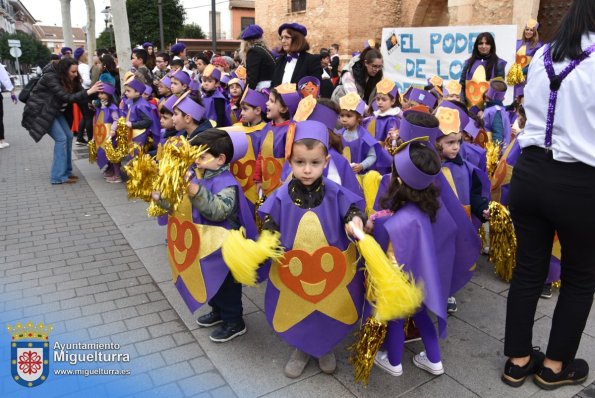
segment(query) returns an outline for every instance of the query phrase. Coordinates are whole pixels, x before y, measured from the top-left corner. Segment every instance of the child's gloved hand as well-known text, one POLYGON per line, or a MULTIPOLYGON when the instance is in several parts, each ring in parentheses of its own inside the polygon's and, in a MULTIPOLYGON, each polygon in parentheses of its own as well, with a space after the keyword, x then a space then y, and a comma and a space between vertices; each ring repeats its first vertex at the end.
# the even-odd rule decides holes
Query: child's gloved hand
POLYGON ((359 240, 363 237, 363 233, 364 227, 363 221, 360 217, 356 216, 352 218, 352 219, 349 223, 345 224, 345 229, 347 234, 354 238, 359 240))
POLYGON ((490 213, 489 209, 485 209, 487 210, 484 210, 482 214, 484 218, 484 219, 489 220, 490 218, 490 213))
POLYGON ((153 200, 158 201, 161 197, 160 192, 156 191, 153 191, 151 194, 151 196, 153 200))

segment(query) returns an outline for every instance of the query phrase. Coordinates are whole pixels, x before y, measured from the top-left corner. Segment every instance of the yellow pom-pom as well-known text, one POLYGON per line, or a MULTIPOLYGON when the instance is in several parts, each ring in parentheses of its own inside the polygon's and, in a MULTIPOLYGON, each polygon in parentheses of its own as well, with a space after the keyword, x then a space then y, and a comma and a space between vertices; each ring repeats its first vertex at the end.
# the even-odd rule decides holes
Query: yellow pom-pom
POLYGON ((509 71, 507 75, 507 84, 513 86, 525 82, 525 79, 521 65, 517 63, 514 63, 509 71))
POLYGON ((366 214, 369 215, 373 213, 374 209, 373 210, 374 204, 382 178, 382 175, 378 172, 373 170, 366 173, 363 178, 362 182, 362 186, 366 205, 366 214))
POLYGON ((147 210, 147 215, 150 217, 156 217, 167 214, 167 210, 164 209, 158 206, 156 202, 152 201, 151 201, 149 206, 147 210))
POLYGON ((252 286, 256 285, 257 277, 257 269, 262 263, 270 258, 276 260, 281 258, 284 253, 283 249, 280 244, 280 233, 265 230, 261 233, 257 241, 246 239, 244 235, 245 231, 244 228, 238 230, 231 230, 223 243, 221 250, 224 261, 227 265, 236 281, 245 285, 252 286))
POLYGON ((508 211, 504 206, 497 202, 493 201, 489 203, 490 218, 489 222, 490 228, 489 238, 490 244, 490 250, 489 259, 494 265, 496 274, 505 281, 510 282, 516 261, 516 256, 517 242, 512 221, 508 211))
POLYGON ((491 179, 496 169, 498 164, 501 151, 500 144, 499 142, 488 141, 485 146, 486 152, 486 166, 488 175, 491 179))
POLYGON ((121 162, 129 153, 129 148, 128 137, 129 129, 126 125, 126 121, 124 117, 122 117, 117 121, 116 136, 116 141, 117 145, 115 149, 110 141, 112 140, 111 136, 103 147, 105 151, 106 157, 110 163, 116 164, 121 162))
POLYGON ((382 344, 385 338, 387 330, 387 324, 379 321, 371 316, 359 332, 356 341, 348 349, 351 353, 348 361, 354 366, 354 374, 355 382, 361 382, 365 385, 368 385, 368 380, 376 355, 382 344))
POLYGON ((151 201, 152 186, 158 175, 158 166, 156 161, 150 155, 139 152, 138 156, 133 159, 130 163, 123 168, 128 177, 126 184, 129 199, 135 198, 139 198, 147 202, 151 201))
POLYGON ((88 147, 89 162, 91 163, 95 163, 97 158, 97 148, 96 144, 94 140, 90 140, 87 145, 88 147))

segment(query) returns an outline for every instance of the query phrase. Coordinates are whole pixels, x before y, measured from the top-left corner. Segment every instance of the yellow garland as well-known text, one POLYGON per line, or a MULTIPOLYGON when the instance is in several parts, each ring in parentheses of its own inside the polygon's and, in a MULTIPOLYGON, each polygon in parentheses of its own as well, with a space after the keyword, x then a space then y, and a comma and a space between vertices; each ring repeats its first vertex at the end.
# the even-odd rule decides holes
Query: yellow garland
POLYGON ((516 260, 517 241, 512 221, 508 211, 503 205, 492 200, 489 205, 490 217, 489 223, 490 227, 489 239, 490 243, 490 247, 489 260, 494 264, 495 272, 499 277, 508 283, 511 279, 516 260))
POLYGON ((105 145, 103 146, 105 151, 106 157, 110 163, 114 164, 119 163, 128 155, 129 151, 129 142, 128 144, 129 129, 126 125, 126 121, 124 117, 120 117, 117 123, 116 133, 115 137, 116 137, 117 146, 118 147, 114 148, 112 142, 112 137, 109 137, 105 145))
POLYGON ((129 199, 135 198, 139 198, 146 202, 150 202, 153 189, 153 182, 157 179, 158 173, 158 165, 154 158, 150 155, 143 152, 141 147, 137 144, 133 142, 133 148, 138 150, 138 155, 123 168, 128 177, 126 184, 129 199))
POLYGON ((514 63, 508 73, 506 78, 507 80, 507 84, 512 86, 526 82, 525 81, 525 79, 521 65, 517 63, 514 63))
POLYGON ((491 178, 496 170, 499 160, 501 148, 500 147, 500 143, 498 142, 488 141, 485 146, 486 152, 486 162, 488 177, 491 178))
POLYGON ((278 260, 282 258, 284 254, 284 250, 281 246, 279 233, 265 230, 260 235, 257 241, 245 238, 245 228, 238 230, 231 230, 223 243, 221 248, 223 260, 227 265, 236 281, 245 285, 252 286, 256 285, 257 279, 257 268, 264 262, 269 259, 278 260))
POLYGON ((87 144, 88 148, 89 162, 92 163, 96 163, 97 155, 97 148, 96 144, 94 140, 90 140, 87 144))
MULTIPOLYGON (((152 190, 160 192, 161 198, 167 201, 170 205, 171 212, 176 211, 183 198, 187 193, 187 189, 190 181, 186 180, 186 174, 188 170, 201 155, 207 151, 205 146, 196 147, 191 145, 183 136, 171 137, 164 146, 162 153, 162 157, 158 165, 158 177, 154 180, 152 190)), ((148 210, 148 216, 155 216, 165 214, 165 210, 159 208, 152 200, 148 210)))
POLYGON ((356 340, 348 349, 351 353, 348 361, 354 366, 354 378, 356 383, 361 382, 367 386, 369 377, 376 355, 382 344, 385 338, 387 330, 387 326, 385 322, 381 322, 370 316, 359 332, 356 340))

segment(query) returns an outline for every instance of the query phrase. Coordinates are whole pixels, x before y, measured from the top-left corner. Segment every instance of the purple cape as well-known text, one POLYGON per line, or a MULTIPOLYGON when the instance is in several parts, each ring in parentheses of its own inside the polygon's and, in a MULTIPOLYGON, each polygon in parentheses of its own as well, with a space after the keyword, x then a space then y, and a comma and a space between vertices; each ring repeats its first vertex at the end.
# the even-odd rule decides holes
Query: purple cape
POLYGON ((509 116, 508 112, 506 112, 505 107, 499 105, 495 105, 489 107, 484 110, 483 118, 486 131, 490 131, 493 124, 494 118, 498 112, 500 113, 502 120, 502 124, 504 129, 503 134, 503 146, 508 146, 511 140, 512 126, 509 116))
MULTIPOLYGON (((357 133, 359 138, 349 142, 342 138, 345 149, 348 148, 351 155, 350 163, 361 163, 366 157, 371 147, 374 148, 376 155, 376 161, 368 170, 378 170, 382 175, 390 171, 392 167, 392 157, 382 146, 377 140, 373 138, 363 126, 358 126, 357 133)), ((346 129, 342 128, 336 133, 342 137, 346 129)), ((364 174, 367 170, 360 172, 364 174)))
POLYGON ((324 178, 325 194, 322 204, 312 209, 302 209, 293 203, 288 191, 288 184, 284 184, 271 195, 259 209, 262 216, 269 215, 280 228, 282 244, 286 249, 286 256, 282 262, 289 264, 281 267, 277 262, 271 266, 265 297, 265 311, 268 322, 284 341, 300 350, 318 358, 333 350, 352 330, 360 317, 364 299, 363 273, 356 260, 355 248, 349 241, 344 231, 343 219, 351 205, 355 203, 363 210, 363 200, 334 182, 324 178), (312 287, 323 287, 313 292, 312 287), (296 261, 300 266, 296 270, 296 261))
POLYGON ((204 118, 217 121, 219 119, 216 111, 215 104, 215 99, 220 99, 224 101, 225 105, 225 113, 224 111, 225 124, 222 126, 216 126, 219 128, 230 126, 232 125, 230 117, 231 109, 229 102, 225 97, 219 90, 215 90, 214 94, 207 96, 206 94, 202 99, 204 108, 206 109, 204 118))
MULTIPOLYGON (((193 296, 184 277, 180 274, 174 282, 183 300, 191 312, 195 311, 212 298, 220 288, 229 271, 223 260, 220 247, 217 247, 214 251, 199 259, 197 255, 195 260, 186 269, 188 279, 193 281, 201 278, 197 276, 201 274, 206 291, 206 298, 202 301, 193 296)), ((239 224, 246 228, 246 236, 251 239, 256 239, 257 231, 252 213, 239 185, 229 171, 225 171, 210 179, 193 180, 203 187, 214 193, 220 192, 224 188, 232 186, 236 187, 237 193, 236 200, 238 212, 237 213, 239 224)), ((227 220, 220 222, 209 221, 200 214, 197 209, 192 208, 192 220, 196 233, 189 236, 196 236, 198 243, 193 239, 193 243, 200 246, 204 242, 209 245, 209 233, 219 233, 215 230, 203 232, 202 237, 200 233, 201 229, 195 228, 199 225, 222 227, 226 229, 233 229, 227 220)), ((175 216, 170 216, 168 223, 168 250, 175 253, 175 243, 180 239, 173 240, 171 236, 172 226, 177 221, 175 216)), ((190 252, 191 242, 190 246, 185 246, 190 252)), ((173 269, 177 264, 171 264, 173 269)), ((169 257, 172 262, 172 256, 169 257)))
MULTIPOLYGON (((118 107, 114 104, 110 104, 108 108, 103 108, 103 107, 96 109, 94 119, 94 129, 100 128, 99 125, 112 124, 118 121, 114 121, 111 115, 112 112, 115 111, 119 113, 118 107), (100 119, 100 115, 102 115, 102 119, 100 119)), ((97 147, 97 156, 96 161, 99 168, 103 169, 109 162, 106 156, 105 151, 102 147, 97 147)), ((111 131, 106 131, 105 141, 110 135, 111 131)), ((94 130, 94 138, 97 139, 96 134, 94 130)), ((112 145, 117 143, 113 142, 112 141, 112 145)))
POLYGON ((144 132, 138 136, 133 138, 133 142, 144 145, 149 135, 153 135, 154 143, 159 143, 160 139, 160 131, 161 131, 159 119, 156 114, 151 104, 147 102, 144 98, 141 97, 134 101, 127 100, 128 109, 127 116, 128 114, 127 120, 133 123, 141 119, 140 114, 142 112, 151 119, 152 123, 144 132))
POLYGON ((392 115, 386 116, 371 116, 366 127, 367 129, 377 141, 384 142, 386 139, 389 130, 393 128, 398 129, 400 126, 400 121, 399 117, 392 115))
POLYGON ((268 196, 282 184, 281 176, 283 167, 285 163, 285 151, 286 137, 289 126, 289 122, 278 125, 269 122, 263 129, 255 133, 254 142, 255 142, 258 154, 262 155, 262 188, 264 193, 268 196))
POLYGON ((486 150, 478 145, 471 143, 467 142, 463 142, 461 146, 460 153, 462 158, 468 161, 480 170, 487 173, 487 167, 486 150))

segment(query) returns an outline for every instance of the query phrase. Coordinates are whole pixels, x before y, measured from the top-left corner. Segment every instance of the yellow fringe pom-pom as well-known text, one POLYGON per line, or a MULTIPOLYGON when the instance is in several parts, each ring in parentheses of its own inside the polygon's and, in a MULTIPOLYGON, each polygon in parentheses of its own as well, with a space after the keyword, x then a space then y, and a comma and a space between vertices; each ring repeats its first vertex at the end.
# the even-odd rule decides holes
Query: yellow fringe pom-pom
POLYGON ((90 140, 87 144, 88 148, 89 162, 92 163, 96 163, 97 155, 97 148, 96 144, 94 140, 90 140))
POLYGON ((517 63, 514 63, 508 73, 506 78, 507 82, 507 84, 512 86, 526 82, 525 81, 525 79, 521 65, 517 63))
POLYGON ((512 221, 508 210, 500 203, 493 201, 489 203, 490 219, 489 218, 490 231, 489 235, 490 247, 489 259, 494 265, 496 274, 502 279, 507 282, 511 280, 516 261, 516 257, 517 241, 512 221))
POLYGON ((156 201, 151 201, 147 210, 147 215, 150 217, 156 217, 167 214, 167 210, 164 209, 157 205, 156 201))
POLYGON ((365 235, 357 243, 359 251, 365 259, 367 275, 367 290, 366 294, 368 298, 374 297, 373 303, 375 318, 382 322, 405 318, 415 313, 422 303, 424 296, 422 283, 415 283, 412 276, 402 271, 402 267, 392 262, 376 241, 369 235, 365 235))
POLYGON ((382 179, 382 175, 378 172, 373 170, 366 173, 363 178, 362 182, 362 186, 366 205, 366 214, 369 215, 374 212, 374 204, 380 185, 382 179))
POLYGON ((360 329, 356 341, 348 349, 351 353, 348 361, 354 366, 354 374, 355 382, 361 382, 367 386, 369 377, 376 355, 380 348, 385 338, 387 330, 387 324, 379 321, 373 317, 369 317, 366 321, 365 325, 360 329))
POLYGON ((135 198, 139 198, 146 202, 150 202, 153 189, 153 182, 158 178, 158 165, 154 158, 147 154, 142 152, 137 144, 133 144, 139 151, 138 155, 127 165, 123 168, 128 177, 126 184, 129 199, 135 198))
POLYGON ((500 144, 499 142, 488 141, 485 146, 486 152, 486 163, 488 176, 491 178, 493 176, 498 164, 501 151, 500 144))
POLYGON ((245 231, 242 227, 240 230, 231 230, 222 245, 222 253, 223 259, 229 268, 233 276, 236 281, 245 285, 252 286, 256 285, 257 277, 257 269, 263 262, 270 258, 277 260, 284 256, 284 251, 280 243, 280 233, 265 230, 261 233, 257 241, 245 238, 245 231))
POLYGON ((129 148, 128 137, 129 129, 126 125, 126 121, 124 117, 120 117, 117 123, 116 134, 115 136, 117 145, 116 148, 114 148, 111 141, 113 138, 109 137, 106 143, 103 147, 105 151, 106 157, 110 163, 116 164, 121 162, 129 153, 129 148))
POLYGON ((170 138, 164 146, 162 153, 162 157, 158 165, 158 175, 153 184, 153 191, 158 191, 163 199, 164 199, 170 204, 172 213, 177 209, 187 191, 188 186, 190 181, 187 180, 186 174, 191 165, 206 151, 206 147, 202 146, 199 147, 193 146, 182 136, 170 138))

